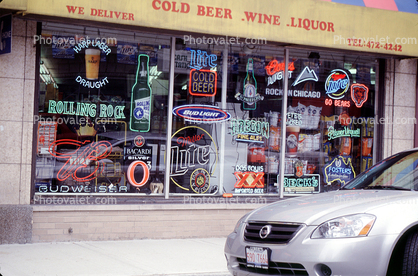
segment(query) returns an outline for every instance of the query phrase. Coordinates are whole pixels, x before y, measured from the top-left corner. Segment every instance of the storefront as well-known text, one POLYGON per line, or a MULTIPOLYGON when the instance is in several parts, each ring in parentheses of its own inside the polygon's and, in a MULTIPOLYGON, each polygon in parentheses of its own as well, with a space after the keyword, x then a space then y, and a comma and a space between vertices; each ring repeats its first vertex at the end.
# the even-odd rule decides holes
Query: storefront
MULTIPOLYGON (((416 45, 403 43, 413 32, 404 28, 417 17, 407 13, 396 28, 381 19, 389 16, 401 18, 396 12, 315 1, 301 0, 294 3, 244 2, 242 6, 216 1, 208 7, 197 1, 177 2, 156 0, 145 3, 114 3, 103 1, 100 5, 59 1, 51 6, 44 6, 29 0, 20 20, 37 21, 36 33, 31 34, 37 50, 35 56, 38 67, 34 79, 33 155, 30 188, 30 201, 36 205, 61 205, 78 197, 129 199, 136 205, 144 198, 152 198, 157 205, 174 198, 209 198, 215 203, 224 197, 258 199, 261 204, 284 197, 326 192, 338 188, 382 158, 387 147, 382 138, 388 131, 382 122, 386 117, 388 60, 398 57, 417 57, 416 45), (376 19, 367 31, 363 26, 371 22, 372 14, 376 19), (348 12, 352 15, 349 19, 342 15, 348 12)), ((57 211, 51 206, 41 206, 42 212, 57 211)), ((240 210, 251 209, 250 204, 240 210)))

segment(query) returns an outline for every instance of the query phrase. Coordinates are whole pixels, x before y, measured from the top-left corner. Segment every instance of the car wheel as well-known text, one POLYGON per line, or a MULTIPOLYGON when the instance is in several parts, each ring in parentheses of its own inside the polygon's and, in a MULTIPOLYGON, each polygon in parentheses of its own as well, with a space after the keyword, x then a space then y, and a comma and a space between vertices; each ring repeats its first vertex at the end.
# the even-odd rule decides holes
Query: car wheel
POLYGON ((403 260, 402 269, 402 276, 417 276, 418 274, 418 233, 413 233, 408 236, 406 241, 403 260))

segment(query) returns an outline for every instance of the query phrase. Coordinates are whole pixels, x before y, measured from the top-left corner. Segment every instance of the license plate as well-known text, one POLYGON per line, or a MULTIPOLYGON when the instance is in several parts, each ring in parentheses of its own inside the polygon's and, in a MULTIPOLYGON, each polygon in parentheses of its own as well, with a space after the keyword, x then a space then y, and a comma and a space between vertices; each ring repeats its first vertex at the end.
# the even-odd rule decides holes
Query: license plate
POLYGON ((269 250, 268 248, 256 247, 246 247, 246 255, 247 267, 252 267, 259 268, 268 269, 269 261, 269 250))

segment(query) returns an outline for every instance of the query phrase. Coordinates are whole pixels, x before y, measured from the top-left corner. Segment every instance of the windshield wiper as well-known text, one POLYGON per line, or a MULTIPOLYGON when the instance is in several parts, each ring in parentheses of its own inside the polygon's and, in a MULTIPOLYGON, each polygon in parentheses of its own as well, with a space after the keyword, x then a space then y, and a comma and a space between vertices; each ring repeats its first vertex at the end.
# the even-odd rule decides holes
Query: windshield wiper
POLYGON ((365 189, 374 189, 378 190, 376 189, 383 190, 399 190, 412 191, 412 189, 405 188, 396 186, 370 186, 362 188, 365 189))

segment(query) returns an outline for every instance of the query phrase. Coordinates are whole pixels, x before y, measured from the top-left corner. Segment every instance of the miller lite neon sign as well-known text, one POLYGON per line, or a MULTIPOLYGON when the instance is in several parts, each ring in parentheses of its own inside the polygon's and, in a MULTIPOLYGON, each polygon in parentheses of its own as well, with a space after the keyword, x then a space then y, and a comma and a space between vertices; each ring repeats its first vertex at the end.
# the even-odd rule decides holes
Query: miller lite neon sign
POLYGON ((331 73, 326 80, 325 85, 325 90, 327 95, 332 99, 337 100, 343 98, 345 95, 350 86, 350 80, 349 76, 344 70, 340 69, 335 69, 331 71, 331 73))

